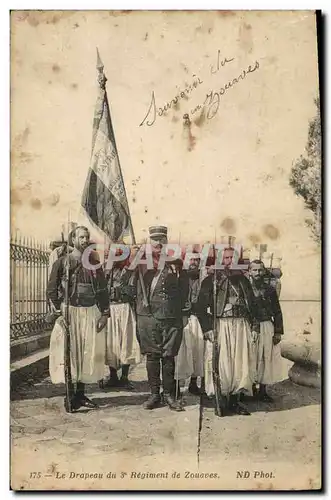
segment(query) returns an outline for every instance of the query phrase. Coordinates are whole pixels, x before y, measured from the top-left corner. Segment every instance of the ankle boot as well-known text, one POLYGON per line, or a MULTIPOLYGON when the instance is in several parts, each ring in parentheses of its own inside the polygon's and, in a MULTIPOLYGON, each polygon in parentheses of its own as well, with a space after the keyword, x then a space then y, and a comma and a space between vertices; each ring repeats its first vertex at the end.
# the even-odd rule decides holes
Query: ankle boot
POLYGON ((182 399, 181 398, 180 381, 178 379, 175 383, 175 398, 178 400, 182 399))
POLYGON ((191 394, 199 396, 202 392, 200 388, 198 387, 197 382, 197 378, 195 377, 191 377, 190 382, 188 389, 188 390, 191 394))
POLYGON ((260 387, 258 395, 258 399, 261 401, 265 402, 269 402, 269 403, 273 402, 273 398, 267 394, 266 387, 266 385, 264 384, 260 384, 260 387))
POLYGON ((153 393, 155 394, 151 394, 147 400, 143 405, 144 409, 149 410, 151 410, 160 406, 161 402, 161 398, 159 393, 153 393))
POLYGON ((148 354, 147 356, 146 365, 148 380, 149 385, 152 395, 158 395, 159 398, 161 382, 160 375, 161 368, 160 363, 160 357, 156 355, 152 355, 148 354))
POLYGON ((235 413, 239 415, 244 415, 248 416, 251 415, 251 414, 246 406, 242 401, 242 396, 244 395, 240 393, 234 396, 236 402, 233 408, 235 413))
POLYGON ((85 394, 85 384, 81 382, 77 382, 76 396, 75 399, 77 403, 79 406, 83 406, 89 408, 97 408, 97 405, 88 398, 85 394))
POLYGON ((171 394, 167 393, 163 393, 163 397, 165 404, 167 404, 171 410, 176 411, 184 411, 184 409, 180 401, 175 399, 171 394))

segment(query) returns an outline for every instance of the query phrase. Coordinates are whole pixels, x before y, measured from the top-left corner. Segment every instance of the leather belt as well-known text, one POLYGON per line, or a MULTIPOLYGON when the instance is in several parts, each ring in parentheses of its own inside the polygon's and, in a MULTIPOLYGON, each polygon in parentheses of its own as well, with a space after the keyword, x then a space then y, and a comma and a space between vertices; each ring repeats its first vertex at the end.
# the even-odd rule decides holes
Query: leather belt
POLYGON ((221 318, 235 318, 246 317, 248 316, 248 312, 246 308, 246 307, 243 306, 233 305, 232 308, 226 311, 223 311, 221 318))

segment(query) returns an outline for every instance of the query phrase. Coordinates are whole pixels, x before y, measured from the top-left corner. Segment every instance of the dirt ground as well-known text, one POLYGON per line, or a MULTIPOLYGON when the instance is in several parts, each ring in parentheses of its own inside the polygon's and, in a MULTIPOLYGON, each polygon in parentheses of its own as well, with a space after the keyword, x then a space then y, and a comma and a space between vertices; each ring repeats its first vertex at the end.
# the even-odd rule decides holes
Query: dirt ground
POLYGON ((153 489, 314 489, 320 487, 320 425, 321 411, 319 390, 295 385, 287 379, 271 387, 270 392, 275 401, 270 404, 248 401, 252 416, 215 417, 212 406, 204 408, 200 450, 198 454, 199 398, 184 392, 185 411, 180 413, 172 412, 165 406, 152 411, 143 410, 142 404, 148 395, 145 366, 141 364, 132 371, 131 376, 134 386, 134 392, 102 391, 95 385, 88 386, 89 396, 101 406, 96 410, 82 409, 74 414, 66 414, 63 407, 63 386, 53 386, 47 377, 37 381, 27 381, 12 394, 11 410, 12 472, 11 486, 15 489, 153 489))

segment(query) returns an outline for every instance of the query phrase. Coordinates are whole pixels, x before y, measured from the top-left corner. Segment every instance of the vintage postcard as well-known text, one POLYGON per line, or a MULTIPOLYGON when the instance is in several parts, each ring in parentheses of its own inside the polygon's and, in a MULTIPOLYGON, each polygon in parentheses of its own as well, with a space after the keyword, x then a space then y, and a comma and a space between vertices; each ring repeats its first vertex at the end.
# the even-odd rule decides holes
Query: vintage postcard
POLYGON ((314 490, 321 489, 321 137, 319 81, 319 14, 313 11, 12 11, 11 16, 11 240, 10 244, 11 456, 11 486, 12 490, 314 490))

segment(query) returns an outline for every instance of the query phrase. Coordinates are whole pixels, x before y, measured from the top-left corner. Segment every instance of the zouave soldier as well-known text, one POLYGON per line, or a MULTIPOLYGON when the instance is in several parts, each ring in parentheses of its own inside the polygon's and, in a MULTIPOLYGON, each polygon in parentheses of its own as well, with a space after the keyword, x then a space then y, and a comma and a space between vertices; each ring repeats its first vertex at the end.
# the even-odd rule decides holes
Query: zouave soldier
POLYGON ((255 355, 253 369, 254 386, 253 391, 259 400, 269 402, 273 401, 272 397, 266 393, 266 386, 277 382, 281 380, 281 363, 280 342, 284 332, 282 311, 279 303, 277 291, 273 286, 266 283, 265 278, 266 269, 263 262, 257 259, 251 262, 249 268, 249 277, 252 287, 256 304, 257 318, 260 324, 260 333, 257 339, 255 350, 255 355), (259 386, 259 392, 256 388, 257 383, 259 386))
POLYGON ((191 259, 187 272, 189 280, 189 293, 188 300, 190 308, 188 320, 183 332, 183 338, 176 360, 175 378, 178 384, 177 392, 179 395, 179 382, 190 378, 188 389, 191 394, 200 395, 204 385, 204 339, 200 323, 197 316, 198 312, 197 307, 198 298, 201 284, 200 279, 200 271, 199 267, 200 261, 199 257, 191 259), (197 381, 198 376, 201 380, 201 387, 198 388, 197 381))
POLYGON ((125 263, 119 262, 115 262, 108 276, 108 286, 110 305, 110 316, 108 320, 106 342, 106 364, 109 366, 110 376, 106 382, 101 385, 104 387, 121 387, 127 389, 134 389, 128 378, 130 366, 139 364, 141 360, 140 350, 136 335, 136 321, 134 307, 134 302, 130 294, 126 294, 123 286, 120 285, 125 263), (121 368, 121 377, 119 380, 117 372, 121 368))
POLYGON ((250 282, 241 271, 230 268, 234 252, 232 248, 224 249, 223 258, 224 270, 216 270, 216 309, 215 314, 216 320, 215 331, 212 331, 214 310, 213 284, 214 276, 210 274, 202 283, 199 298, 199 315, 205 337, 211 342, 207 342, 206 349, 205 379, 206 393, 210 396, 214 394, 214 389, 212 379, 212 357, 213 353, 212 344, 213 336, 216 336, 219 348, 218 357, 218 365, 221 393, 226 399, 228 412, 243 415, 251 414, 243 403, 243 394, 252 394, 251 362, 252 358, 252 344, 256 339, 259 328, 259 322, 255 319, 254 298, 250 282))
MULTIPOLYGON (((75 230, 72 238, 74 249, 70 254, 59 258, 53 265, 47 288, 47 296, 59 317, 51 334, 50 351, 50 375, 53 383, 64 383, 64 333, 61 323, 61 319, 64 315, 64 299, 66 259, 69 259, 69 318, 70 340, 71 373, 73 382, 76 382, 76 389, 72 403, 73 410, 83 406, 94 409, 97 405, 85 396, 85 384, 97 382, 102 378, 104 370, 105 338, 105 330, 109 314, 109 305, 107 287, 107 283, 102 269, 91 270, 86 268, 82 260, 83 254, 89 245, 90 235, 88 229, 83 226, 78 226, 75 230)), ((91 264, 98 264, 96 257, 91 255, 89 260, 91 264)))

